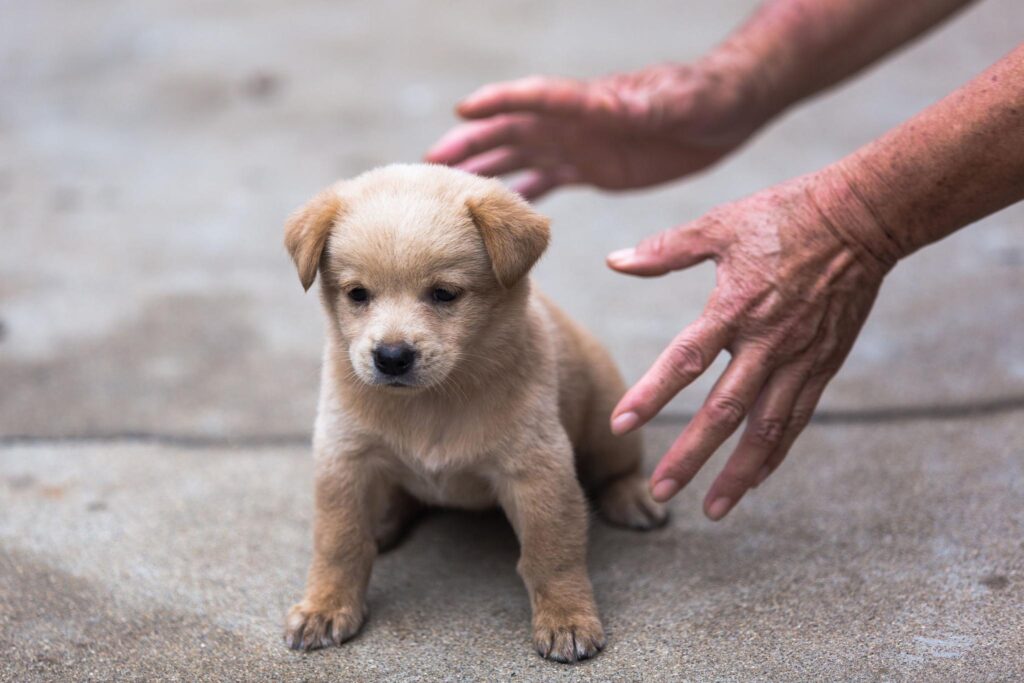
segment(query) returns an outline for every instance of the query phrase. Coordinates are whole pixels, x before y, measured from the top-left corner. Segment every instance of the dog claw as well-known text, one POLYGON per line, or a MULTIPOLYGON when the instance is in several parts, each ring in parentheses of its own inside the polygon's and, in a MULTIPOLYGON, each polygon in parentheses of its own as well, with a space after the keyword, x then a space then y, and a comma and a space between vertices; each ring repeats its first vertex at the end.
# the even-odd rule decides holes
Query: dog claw
POLYGON ((536 629, 534 637, 536 647, 538 654, 546 659, 563 663, 570 663, 587 659, 592 657, 602 650, 605 644, 605 638, 599 624, 595 626, 584 626, 580 625, 549 628, 544 627, 536 629))
POLYGON ((307 651, 341 644, 350 639, 358 632, 363 622, 363 610, 346 608, 323 611, 318 611, 299 604, 292 608, 287 616, 284 640, 289 649, 307 651))

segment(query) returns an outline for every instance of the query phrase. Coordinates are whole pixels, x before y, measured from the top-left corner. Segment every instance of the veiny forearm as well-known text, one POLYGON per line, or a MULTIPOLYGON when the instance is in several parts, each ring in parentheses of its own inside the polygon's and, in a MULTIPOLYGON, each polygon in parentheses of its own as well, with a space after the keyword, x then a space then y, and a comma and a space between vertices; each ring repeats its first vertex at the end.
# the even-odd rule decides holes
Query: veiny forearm
POLYGON ((887 265, 977 220, 1024 198, 1024 45, 1020 46, 972 81, 902 125, 827 169, 821 203, 832 209, 833 223, 887 265))
POLYGON ((973 0, 766 0, 753 16, 708 57, 708 61, 732 63, 742 69, 760 95, 761 117, 766 120, 799 101, 839 82, 936 25, 973 0))

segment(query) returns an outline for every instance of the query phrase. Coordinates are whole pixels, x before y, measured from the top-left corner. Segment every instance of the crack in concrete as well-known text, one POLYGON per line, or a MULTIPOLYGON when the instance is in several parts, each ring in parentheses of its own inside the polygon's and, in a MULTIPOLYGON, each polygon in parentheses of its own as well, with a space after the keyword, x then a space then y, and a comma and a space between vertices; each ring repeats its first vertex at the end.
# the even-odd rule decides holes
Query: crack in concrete
MULTIPOLYGON (((0 435, 0 448, 22 445, 45 445, 79 443, 139 443, 188 448, 270 448, 308 445, 311 441, 310 433, 243 434, 232 435, 196 434, 125 430, 88 433, 54 434, 14 434, 0 435)), ((931 404, 898 407, 894 406, 862 409, 836 409, 817 411, 811 423, 823 425, 848 425, 969 419, 1024 410, 1024 395, 996 398, 960 404, 931 404)), ((653 418, 651 424, 685 424, 693 418, 694 413, 666 411, 653 418)))

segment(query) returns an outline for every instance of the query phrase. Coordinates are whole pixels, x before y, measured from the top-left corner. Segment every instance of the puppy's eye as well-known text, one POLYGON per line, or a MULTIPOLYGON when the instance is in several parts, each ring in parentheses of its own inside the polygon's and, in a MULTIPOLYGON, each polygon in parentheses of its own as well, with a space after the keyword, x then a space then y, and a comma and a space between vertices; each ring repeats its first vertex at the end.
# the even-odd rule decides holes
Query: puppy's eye
POLYGON ((368 291, 364 288, 360 287, 350 289, 347 293, 349 298, 353 301, 358 303, 362 303, 367 301, 369 297, 368 291))
POLYGON ((445 303, 450 302, 456 299, 458 295, 457 292, 447 288, 442 287, 438 287, 432 290, 432 298, 437 302, 445 303))

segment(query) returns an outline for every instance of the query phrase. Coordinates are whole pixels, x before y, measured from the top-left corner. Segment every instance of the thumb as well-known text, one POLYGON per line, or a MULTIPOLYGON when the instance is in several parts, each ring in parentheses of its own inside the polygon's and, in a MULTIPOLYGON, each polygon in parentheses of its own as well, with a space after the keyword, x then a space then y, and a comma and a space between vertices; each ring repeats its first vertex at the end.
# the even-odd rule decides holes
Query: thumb
POLYGON ((715 252, 711 243, 694 223, 669 229, 644 239, 634 248, 627 248, 613 252, 607 256, 607 265, 618 272, 639 276, 660 276, 672 271, 690 267, 714 256, 715 252))

